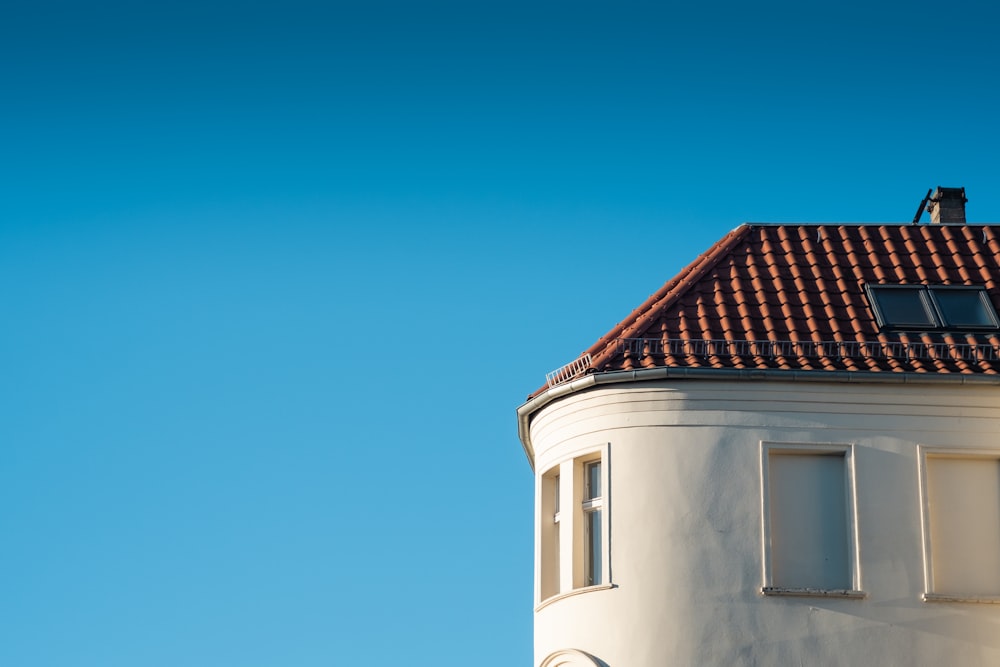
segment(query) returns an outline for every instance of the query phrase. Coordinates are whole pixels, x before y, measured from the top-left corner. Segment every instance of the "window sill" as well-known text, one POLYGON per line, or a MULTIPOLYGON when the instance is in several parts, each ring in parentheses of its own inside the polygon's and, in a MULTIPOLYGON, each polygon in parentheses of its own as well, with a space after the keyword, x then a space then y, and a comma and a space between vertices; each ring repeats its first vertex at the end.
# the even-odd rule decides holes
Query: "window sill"
POLYGON ((575 596, 580 594, 603 590, 611 589, 617 587, 612 583, 607 583, 575 589, 567 592, 554 595, 544 600, 534 607, 534 611, 538 611, 553 603, 569 597, 575 596))
POLYGON ((924 593, 923 598, 924 602, 943 603, 966 603, 989 604, 1000 604, 1000 596, 994 595, 973 596, 966 595, 931 593, 924 593))
POLYGON ((841 589, 788 588, 782 587, 764 587, 760 590, 764 596, 814 597, 860 599, 867 597, 867 593, 861 590, 841 589))

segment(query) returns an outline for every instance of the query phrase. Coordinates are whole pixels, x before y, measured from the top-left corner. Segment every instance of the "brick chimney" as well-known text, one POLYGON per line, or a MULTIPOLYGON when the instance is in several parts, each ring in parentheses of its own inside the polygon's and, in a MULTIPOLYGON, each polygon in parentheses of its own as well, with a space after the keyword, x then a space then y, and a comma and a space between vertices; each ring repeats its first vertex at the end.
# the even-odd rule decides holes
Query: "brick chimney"
POLYGON ((965 188, 950 188, 938 186, 932 195, 926 209, 931 214, 931 224, 940 224, 955 223, 962 224, 966 223, 965 205, 968 200, 965 195, 965 188))

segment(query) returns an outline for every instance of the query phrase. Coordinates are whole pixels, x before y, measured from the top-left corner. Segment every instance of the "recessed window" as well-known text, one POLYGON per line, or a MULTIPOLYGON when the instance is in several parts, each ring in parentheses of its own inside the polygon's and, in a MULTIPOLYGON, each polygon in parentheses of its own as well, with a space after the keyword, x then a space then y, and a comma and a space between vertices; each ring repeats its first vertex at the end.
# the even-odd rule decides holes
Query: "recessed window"
POLYGON ((610 576, 608 557, 609 545, 607 523, 608 493, 607 445, 599 450, 557 464, 541 475, 537 498, 539 510, 538 523, 539 568, 537 581, 539 602, 595 587, 601 588, 609 586, 610 576))
POLYGON ((540 566, 539 581, 541 599, 558 594, 560 590, 560 536, 559 532, 560 514, 560 483, 559 466, 542 477, 541 486, 539 540, 540 554, 539 562, 540 566))
POLYGON ((997 601, 1000 597, 1000 469, 1000 455, 994 452, 965 454, 938 450, 924 453, 923 466, 924 517, 925 524, 926 599, 930 601, 997 601))
POLYGON ((762 454, 764 517, 764 550, 765 568, 763 593, 770 595, 833 595, 847 597, 863 597, 858 587, 854 498, 850 446, 807 446, 764 444, 762 454))
POLYGON ((1000 323, 984 287, 975 286, 866 285, 868 296, 880 327, 891 329, 997 329, 1000 323))
POLYGON ((585 522, 584 584, 588 586, 602 584, 602 513, 603 499, 601 493, 601 485, 602 465, 600 460, 584 464, 586 486, 582 506, 585 522))

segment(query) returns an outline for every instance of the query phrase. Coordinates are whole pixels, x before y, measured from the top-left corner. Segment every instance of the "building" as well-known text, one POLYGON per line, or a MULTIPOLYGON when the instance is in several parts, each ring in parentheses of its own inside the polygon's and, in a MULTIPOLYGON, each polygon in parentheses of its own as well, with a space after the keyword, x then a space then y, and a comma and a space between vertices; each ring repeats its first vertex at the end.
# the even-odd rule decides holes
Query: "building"
POLYGON ((575 361, 560 369, 518 409, 519 435, 536 476, 535 661, 537 667, 644 667, 657 665, 1000 665, 1000 236, 1000 226, 966 224, 964 188, 939 188, 929 202, 930 224, 746 224, 731 232, 671 280, 575 361))

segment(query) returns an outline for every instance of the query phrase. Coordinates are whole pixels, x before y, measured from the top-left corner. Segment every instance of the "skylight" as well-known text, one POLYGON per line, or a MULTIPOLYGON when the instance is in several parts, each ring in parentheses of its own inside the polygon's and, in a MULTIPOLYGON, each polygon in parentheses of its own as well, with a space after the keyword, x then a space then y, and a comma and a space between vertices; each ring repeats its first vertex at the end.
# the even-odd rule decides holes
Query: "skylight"
POLYGON ((994 328, 998 326, 996 314, 988 298, 984 289, 940 288, 930 288, 930 293, 936 305, 945 326, 954 327, 989 327, 994 328))
POLYGON ((952 330, 995 329, 1000 328, 1000 322, 984 288, 976 286, 870 285, 866 285, 866 290, 880 327, 891 329, 947 329, 952 330))

